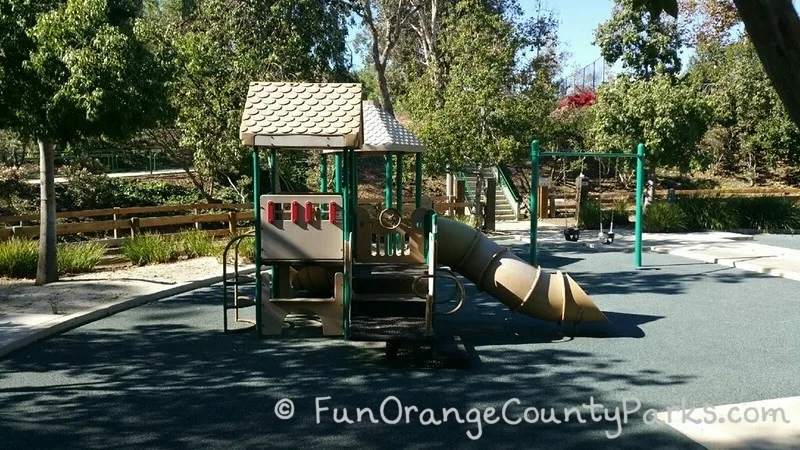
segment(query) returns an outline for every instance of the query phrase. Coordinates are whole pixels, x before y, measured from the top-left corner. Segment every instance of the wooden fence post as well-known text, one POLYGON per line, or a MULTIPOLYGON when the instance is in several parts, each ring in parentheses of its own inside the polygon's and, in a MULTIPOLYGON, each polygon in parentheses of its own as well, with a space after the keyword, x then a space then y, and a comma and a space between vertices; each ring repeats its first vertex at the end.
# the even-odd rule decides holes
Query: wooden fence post
POLYGON ((134 217, 130 219, 131 226, 130 229, 131 238, 134 238, 139 232, 139 219, 138 217, 134 217))
MULTIPOLYGON (((195 222, 194 225, 196 230, 200 230, 201 229, 201 225, 200 222, 195 222)), ((196 216, 200 215, 199 214, 199 210, 200 209, 196 208, 193 210, 193 214, 196 216)))
POLYGON ((228 213, 228 223, 229 233, 232 235, 236 235, 237 231, 237 213, 236 211, 232 211, 228 213))
MULTIPOLYGON (((120 208, 118 207, 114 207, 114 211, 115 211, 112 217, 114 221, 118 221, 119 220, 119 216, 118 211, 120 208)), ((113 231, 113 235, 114 239, 118 239, 118 230, 115 223, 115 227, 113 231)))

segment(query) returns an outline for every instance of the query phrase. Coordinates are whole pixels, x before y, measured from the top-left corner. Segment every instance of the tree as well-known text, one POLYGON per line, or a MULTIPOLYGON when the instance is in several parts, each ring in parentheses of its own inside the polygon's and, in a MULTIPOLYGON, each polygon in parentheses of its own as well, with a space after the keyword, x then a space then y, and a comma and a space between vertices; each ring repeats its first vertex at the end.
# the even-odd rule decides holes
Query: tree
POLYGON ((342 81, 348 78, 348 69, 345 59, 348 6, 341 2, 325 2, 322 8, 318 0, 231 2, 227 0, 208 0, 201 2, 185 2, 181 0, 150 1, 148 17, 149 40, 171 67, 172 75, 169 86, 172 115, 164 125, 176 129, 180 137, 179 145, 194 153, 195 167, 208 178, 227 183, 247 171, 246 150, 240 143, 238 136, 241 114, 249 83, 255 81, 342 81))
POLYGON ((706 131, 711 112, 708 104, 699 96, 698 89, 690 84, 676 81, 666 74, 659 74, 648 80, 632 80, 621 77, 614 82, 603 85, 598 91, 597 102, 593 107, 596 118, 592 130, 596 146, 604 151, 631 152, 641 141, 647 145, 647 160, 651 173, 658 167, 675 167, 685 171, 703 162, 697 159, 697 144, 706 131))
MULTIPOLYGON (((794 124, 800 127, 800 19, 791 0, 734 0, 736 7, 767 74, 776 90, 794 124)), ((674 17, 678 14, 678 0, 634 0, 635 4, 647 7, 653 15, 663 10, 674 17)))
POLYGON ((759 60, 754 48, 748 39, 744 38, 736 43, 713 47, 707 44, 699 54, 688 75, 707 86, 706 98, 714 108, 714 130, 704 139, 704 143, 720 165, 735 168, 745 167, 752 185, 756 182, 759 172, 765 165, 771 165, 780 160, 787 161, 794 149, 800 146, 800 131, 790 120, 759 60))
POLYGON ((731 31, 741 22, 733 0, 680 0, 681 21, 687 32, 688 44, 702 47, 716 43, 721 44, 727 43, 731 38, 731 31))
POLYGON ((658 73, 676 74, 680 72, 681 64, 678 52, 682 43, 676 21, 648 11, 637 5, 636 0, 616 0, 610 19, 597 27, 594 44, 600 46, 603 57, 610 65, 622 60, 623 68, 639 78, 649 78, 658 73))
POLYGON ((359 14, 370 36, 369 45, 369 60, 374 70, 377 89, 380 95, 380 102, 384 111, 394 117, 394 108, 389 86, 386 77, 386 70, 394 48, 403 35, 403 30, 409 20, 417 11, 420 5, 414 5, 412 0, 391 1, 387 0, 358 0, 354 6, 354 11, 359 14))
POLYGON ((447 78, 421 76, 411 83, 408 95, 403 98, 403 104, 411 114, 413 127, 429 148, 426 163, 431 170, 442 170, 448 163, 453 166, 491 164, 513 159, 523 151, 532 131, 531 119, 546 118, 546 112, 533 113, 535 105, 517 84, 516 58, 522 42, 511 23, 478 0, 465 0, 457 4, 441 25, 448 30, 437 45, 441 65, 447 67, 447 78), (436 82, 444 82, 440 95, 436 82))
POLYGON ((39 261, 36 282, 42 284, 57 280, 53 148, 60 145, 91 136, 123 136, 149 124, 162 101, 164 92, 161 67, 140 37, 138 17, 141 11, 141 2, 130 0, 77 0, 32 2, 20 0, 3 0, 0 4, 0 23, 5 32, 0 42, 0 87, 0 93, 4 100, 0 115, 0 127, 18 131, 25 136, 33 136, 38 141, 40 154, 41 208, 39 261))

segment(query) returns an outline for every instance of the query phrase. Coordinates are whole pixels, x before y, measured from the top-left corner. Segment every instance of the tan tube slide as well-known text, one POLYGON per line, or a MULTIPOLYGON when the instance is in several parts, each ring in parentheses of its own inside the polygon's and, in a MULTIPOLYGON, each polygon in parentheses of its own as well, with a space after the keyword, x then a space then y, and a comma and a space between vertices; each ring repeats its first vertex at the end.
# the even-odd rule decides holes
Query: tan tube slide
POLYGON ((438 262, 447 265, 474 283, 481 290, 487 292, 514 311, 536 318, 560 323, 609 322, 605 316, 588 296, 570 276, 559 271, 552 275, 531 266, 508 250, 491 240, 479 231, 465 224, 440 217, 438 223, 438 262))

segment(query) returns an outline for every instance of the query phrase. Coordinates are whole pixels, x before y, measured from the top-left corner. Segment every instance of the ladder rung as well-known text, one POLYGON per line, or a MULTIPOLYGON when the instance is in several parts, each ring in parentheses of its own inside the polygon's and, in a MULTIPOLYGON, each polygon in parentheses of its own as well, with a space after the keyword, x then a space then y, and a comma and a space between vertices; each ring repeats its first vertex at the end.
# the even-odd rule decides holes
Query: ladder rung
POLYGON ((275 303, 283 303, 287 304, 300 303, 330 303, 336 301, 332 298, 280 298, 276 299, 271 299, 268 301, 275 303))
POLYGON ((226 309, 240 309, 255 306, 256 303, 255 300, 250 297, 243 296, 239 296, 235 303, 230 303, 226 304, 226 309))

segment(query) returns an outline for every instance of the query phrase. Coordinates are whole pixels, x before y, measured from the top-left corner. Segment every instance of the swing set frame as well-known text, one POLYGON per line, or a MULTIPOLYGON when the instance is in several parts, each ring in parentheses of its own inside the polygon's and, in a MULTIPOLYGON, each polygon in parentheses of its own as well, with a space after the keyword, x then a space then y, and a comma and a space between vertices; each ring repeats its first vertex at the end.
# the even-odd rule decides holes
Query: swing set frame
POLYGON ((531 160, 530 221, 530 241, 529 264, 537 266, 538 209, 540 157, 570 157, 620 159, 633 158, 637 159, 636 178, 636 205, 634 259, 634 266, 638 268, 642 267, 642 231, 644 183, 644 168, 646 149, 643 143, 638 144, 636 153, 626 153, 571 151, 541 152, 538 139, 531 142, 530 156, 531 160))

